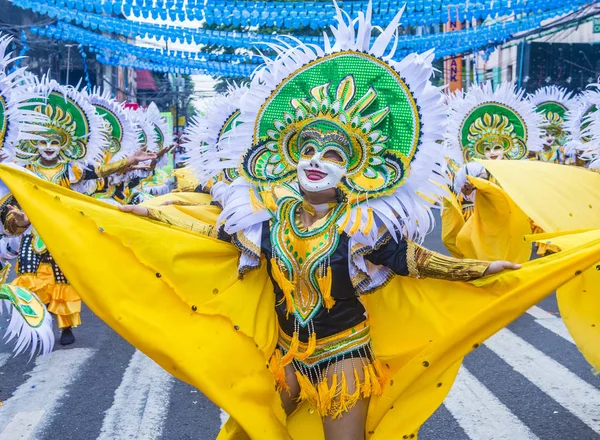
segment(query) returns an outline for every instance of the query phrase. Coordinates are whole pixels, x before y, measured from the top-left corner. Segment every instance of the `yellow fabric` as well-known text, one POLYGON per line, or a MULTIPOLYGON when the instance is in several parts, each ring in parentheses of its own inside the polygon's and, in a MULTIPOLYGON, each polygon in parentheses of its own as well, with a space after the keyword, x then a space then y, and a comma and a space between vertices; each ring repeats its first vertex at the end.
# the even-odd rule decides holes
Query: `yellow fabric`
POLYGON ((158 209, 170 216, 185 222, 195 222, 199 221, 208 225, 215 226, 221 210, 218 206, 210 205, 211 200, 210 195, 192 192, 180 192, 178 193, 171 193, 153 198, 142 203, 141 205, 150 208, 158 209), (167 202, 173 202, 172 204, 164 205, 167 202))
POLYGON ((441 228, 442 238, 442 242, 453 257, 458 258, 464 258, 463 254, 456 243, 457 236, 465 224, 465 220, 462 214, 460 205, 454 193, 451 193, 443 198, 443 208, 441 217, 442 221, 441 228))
POLYGON ((181 168, 173 169, 173 173, 176 179, 177 188, 174 192, 183 192, 194 191, 199 184, 199 182, 193 169, 189 167, 185 167, 181 168))
POLYGON ((596 228, 600 228, 600 174, 591 172, 582 168, 537 162, 527 161, 481 161, 488 171, 493 175, 510 198, 538 225, 546 232, 566 231, 596 228))
POLYGON ((11 284, 29 289, 35 293, 43 303, 47 305, 47 310, 55 315, 59 328, 76 327, 81 324, 80 314, 81 308, 81 299, 71 284, 55 283, 51 265, 41 263, 36 274, 25 274, 17 276, 11 284))
POLYGON ((521 263, 529 259, 532 245, 524 240, 524 236, 531 233, 529 218, 511 199, 502 189, 492 182, 470 176, 468 178, 477 190, 475 198, 475 210, 466 222, 462 218, 462 214, 456 200, 444 198, 444 210, 442 214, 442 239, 450 253, 457 258, 468 258, 491 261, 498 260, 504 260, 521 263))
MULTIPOLYGON (((19 170, 0 166, 0 177, 13 192, 66 275, 92 310, 121 335, 177 377, 195 386, 232 416, 219 436, 219 440, 250 438, 264 440, 315 440, 322 439, 320 424, 315 412, 301 408, 290 420, 290 435, 285 428, 285 419, 268 365, 277 337, 273 290, 263 265, 240 280, 237 275, 238 252, 231 245, 119 211, 115 208, 28 175, 19 170)), ((449 389, 464 355, 559 286, 597 261, 600 250, 600 238, 590 239, 584 245, 525 264, 522 269, 468 283, 425 279, 395 278, 382 290, 364 298, 371 321, 373 348, 389 380, 381 397, 371 399, 367 423, 367 438, 371 440, 395 440, 417 432, 419 427, 441 403, 449 389)))
MULTIPOLYGON (((600 175, 583 168, 533 162, 515 161, 509 164, 502 161, 482 161, 482 163, 496 178, 510 197, 521 206, 528 216, 547 233, 537 238, 544 245, 557 246, 563 249, 568 249, 582 240, 589 239, 592 232, 586 234, 568 235, 564 238, 546 239, 557 232, 600 228, 600 175)), ((600 371, 600 329, 600 298, 598 291, 600 272, 594 268, 590 268, 557 290, 557 298, 560 313, 577 346, 586 358, 596 369, 600 371)))
MULTIPOLYGON (((557 299, 562 318, 565 324, 580 350, 588 362, 595 368, 596 372, 600 371, 600 322, 600 296, 597 291, 600 284, 600 257, 595 265, 575 277, 557 290, 557 299)), ((562 249, 569 249, 573 246, 579 245, 600 236, 600 230, 593 230, 571 235, 564 235, 553 238, 548 236, 543 239, 543 243, 550 242, 552 246, 562 249)))

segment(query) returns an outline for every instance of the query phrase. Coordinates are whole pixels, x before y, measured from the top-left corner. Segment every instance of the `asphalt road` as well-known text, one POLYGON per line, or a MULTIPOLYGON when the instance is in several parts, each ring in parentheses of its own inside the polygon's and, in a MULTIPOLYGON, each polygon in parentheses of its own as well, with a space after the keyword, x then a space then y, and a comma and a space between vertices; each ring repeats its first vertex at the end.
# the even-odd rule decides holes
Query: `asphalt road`
MULTIPOLYGON (((75 330, 77 343, 67 348, 58 345, 50 356, 27 361, 27 356, 11 357, 9 346, 0 346, 0 440, 27 439, 53 440, 126 439, 179 439, 214 440, 225 415, 198 391, 170 376, 117 335, 85 308, 82 318, 84 324, 75 330)), ((420 440, 502 440, 506 439, 579 440, 600 439, 600 376, 595 376, 573 343, 559 317, 555 298, 551 296, 469 355, 466 359, 454 387, 445 402, 423 427, 419 436, 420 440)), ((430 249, 442 250, 438 232, 432 234, 426 244, 430 249)), ((0 318, 0 330, 5 324, 6 316, 0 318)))

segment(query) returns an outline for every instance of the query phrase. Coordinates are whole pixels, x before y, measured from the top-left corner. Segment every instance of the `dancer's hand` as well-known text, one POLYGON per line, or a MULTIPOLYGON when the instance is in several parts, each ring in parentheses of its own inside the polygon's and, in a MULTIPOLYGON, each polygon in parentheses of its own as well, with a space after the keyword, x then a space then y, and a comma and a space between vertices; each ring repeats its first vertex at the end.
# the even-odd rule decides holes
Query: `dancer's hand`
POLYGON ((462 193, 467 196, 471 194, 475 188, 474 189, 474 185, 470 182, 468 181, 462 186, 461 191, 462 193))
POLYGON ((145 148, 140 148, 132 155, 128 158, 130 166, 135 165, 136 165, 142 162, 151 160, 155 160, 157 156, 155 153, 150 153, 145 150, 145 148))
POLYGON ((133 213, 133 214, 144 217, 148 217, 149 216, 149 212, 148 208, 138 205, 121 205, 120 207, 119 205, 119 210, 123 212, 133 213))
POLYGON ((21 210, 15 206, 9 205, 8 208, 9 209, 9 213, 12 213, 16 226, 21 227, 27 227, 31 224, 29 220, 27 215, 21 210))
POLYGON ((505 270, 516 270, 521 268, 521 264, 510 263, 512 262, 498 260, 491 263, 487 270, 485 271, 484 275, 490 275, 495 274, 501 272, 505 270))

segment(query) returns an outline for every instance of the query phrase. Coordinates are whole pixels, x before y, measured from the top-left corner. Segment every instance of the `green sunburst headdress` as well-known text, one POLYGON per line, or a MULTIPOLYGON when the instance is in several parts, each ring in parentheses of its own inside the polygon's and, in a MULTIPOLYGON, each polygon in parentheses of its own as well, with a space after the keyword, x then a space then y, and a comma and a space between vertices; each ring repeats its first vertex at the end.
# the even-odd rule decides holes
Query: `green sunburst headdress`
POLYGON ((468 92, 458 91, 448 97, 448 118, 446 134, 446 142, 449 148, 461 151, 466 162, 476 159, 486 159, 485 152, 499 146, 503 149, 506 159, 522 159, 527 157, 529 151, 539 151, 541 144, 539 125, 540 119, 533 106, 523 98, 524 91, 516 91, 513 86, 507 83, 503 83, 494 91, 490 82, 479 85, 473 85, 468 92))
POLYGON ((117 161, 133 154, 136 150, 138 146, 137 141, 138 136, 134 122, 128 117, 128 113, 123 104, 119 102, 112 96, 108 90, 102 91, 96 87, 91 93, 85 94, 87 99, 94 107, 99 115, 103 118, 109 137, 108 141, 104 146, 105 161, 117 161))
MULTIPOLYGON (((240 123, 228 137, 242 145, 252 145, 242 157, 239 169, 243 181, 239 185, 265 190, 283 184, 297 185, 296 168, 300 157, 299 142, 306 137, 335 137, 343 147, 347 162, 347 172, 338 187, 347 201, 347 212, 340 218, 338 226, 356 239, 368 243, 375 242, 379 226, 385 225, 394 237, 398 231, 414 239, 421 239, 433 225, 429 209, 440 189, 433 181, 441 178, 439 171, 443 158, 442 149, 436 141, 441 140, 444 117, 440 90, 431 84, 433 52, 409 55, 400 61, 394 60, 400 12, 377 37, 372 37, 371 6, 354 20, 347 20, 336 4, 336 26, 332 27, 335 43, 326 36, 324 48, 305 45, 294 39, 281 40, 279 45, 270 45, 280 56, 274 60, 265 58, 265 66, 254 75, 249 90, 241 99, 240 123)), ((221 217, 227 230, 233 232, 259 219, 261 214, 244 216, 235 204, 236 213, 225 208, 221 217)))
MULTIPOLYGON (((102 156, 103 147, 107 142, 107 134, 104 120, 82 94, 72 87, 62 86, 55 81, 44 76, 32 89, 44 98, 29 99, 26 108, 46 116, 48 121, 42 125, 46 130, 43 134, 44 139, 57 139, 62 146, 59 156, 61 161, 79 163, 83 165, 100 163, 102 156)), ((23 161, 34 161, 39 158, 38 143, 34 140, 27 140, 19 143, 17 147, 17 158, 23 161)))
POLYGON ((192 169, 201 185, 205 188, 211 189, 213 200, 221 202, 223 189, 221 183, 228 185, 239 176, 236 162, 233 167, 226 157, 232 153, 230 152, 226 155, 221 154, 222 149, 236 148, 240 157, 245 148, 227 141, 223 142, 231 130, 239 124, 240 108, 240 97, 249 90, 247 86, 240 86, 230 85, 227 93, 218 95, 202 102, 199 115, 192 118, 184 133, 182 146, 186 149, 188 160, 187 165, 192 169))
POLYGON ((552 135, 555 139, 555 146, 558 148, 562 147, 567 141, 566 122, 568 111, 574 104, 571 98, 572 93, 567 90, 567 89, 555 86, 547 86, 539 89, 534 93, 529 95, 528 99, 536 108, 536 110, 542 117, 540 128, 546 133, 541 135, 544 136, 552 135))
POLYGON ((15 147, 20 141, 40 139, 40 133, 46 130, 40 125, 47 121, 45 116, 27 109, 26 105, 28 100, 40 97, 36 91, 30 90, 29 78, 25 68, 18 68, 10 73, 6 72, 10 65, 17 60, 7 50, 12 41, 12 37, 0 34, 0 147, 4 155, 11 161, 15 156, 15 147))

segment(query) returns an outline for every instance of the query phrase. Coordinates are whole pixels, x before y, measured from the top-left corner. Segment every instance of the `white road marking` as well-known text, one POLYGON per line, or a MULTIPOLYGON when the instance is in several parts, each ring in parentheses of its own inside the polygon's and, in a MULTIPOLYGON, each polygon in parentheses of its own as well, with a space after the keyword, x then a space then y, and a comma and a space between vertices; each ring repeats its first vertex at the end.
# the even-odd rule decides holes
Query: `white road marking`
POLYGON ((220 409, 220 427, 222 428, 229 418, 230 417, 229 414, 222 409, 220 409))
POLYGON ((462 428, 471 439, 500 440, 510 440, 514 439, 525 440, 539 439, 530 429, 503 404, 480 382, 462 366, 451 390, 444 402, 444 406, 448 409, 462 428))
POLYGON ((171 389, 174 382, 173 377, 152 360, 137 350, 132 357, 119 386, 115 392, 113 404, 106 413, 98 440, 113 440, 137 439, 150 440, 160 438, 167 415, 171 389))
POLYGON ((534 306, 528 310, 527 313, 535 318, 535 322, 561 337, 569 342, 574 343, 574 341, 571 336, 567 328, 562 319, 536 306, 534 306))
POLYGON ((560 364, 540 351, 530 344, 507 329, 502 329, 484 344, 493 351, 528 380, 586 424, 596 432, 600 434, 600 390, 589 384, 560 364))
POLYGON ((0 368, 2 368, 9 360, 12 356, 10 353, 0 353, 0 368))
POLYGON ((36 438, 41 431, 52 419, 54 411, 58 406, 61 399, 66 397, 66 390, 76 379, 79 375, 82 367, 88 359, 90 359, 96 350, 83 348, 56 351, 46 356, 36 358, 33 370, 29 374, 29 378, 19 386, 11 397, 5 401, 0 409, 0 439, 11 438, 25 439, 30 438, 36 438), (29 426, 22 426, 21 437, 11 437, 15 434, 12 427, 18 424, 18 420, 28 420, 29 426), (33 413, 39 415, 38 421, 26 419, 33 413))
POLYGON ((39 411, 21 412, 17 413, 8 424, 0 436, 4 440, 25 440, 29 439, 35 428, 39 423, 45 413, 44 409, 39 411))

